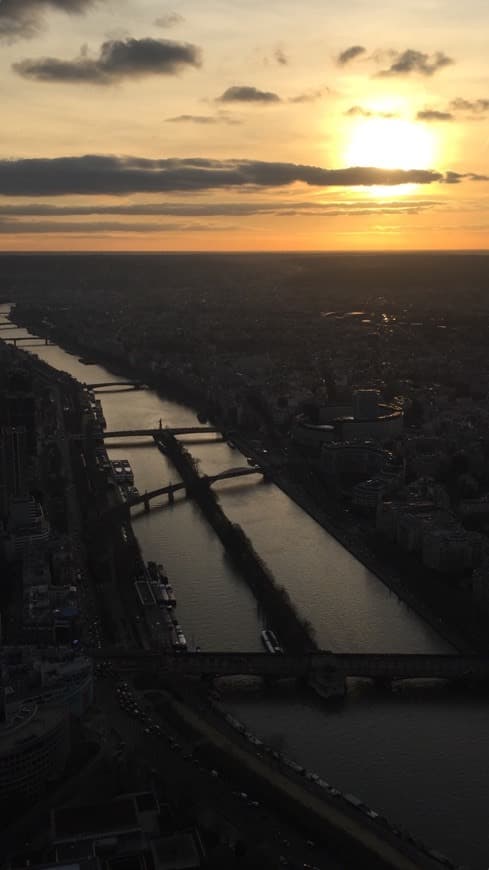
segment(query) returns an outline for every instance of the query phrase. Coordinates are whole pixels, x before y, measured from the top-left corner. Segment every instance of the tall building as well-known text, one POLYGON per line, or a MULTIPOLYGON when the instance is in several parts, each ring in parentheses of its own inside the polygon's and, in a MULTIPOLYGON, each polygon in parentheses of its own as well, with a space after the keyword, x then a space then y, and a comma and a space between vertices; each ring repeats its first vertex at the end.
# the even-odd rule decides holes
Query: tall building
POLYGON ((60 707, 40 707, 33 703, 27 703, 8 708, 4 722, 0 722, 0 807, 6 815, 8 809, 34 800, 41 795, 47 783, 62 774, 70 751, 70 732, 68 711, 60 707))
POLYGON ((0 431, 0 509, 3 516, 7 515, 10 501, 15 498, 24 498, 27 494, 26 469, 27 448, 25 427, 14 427, 4 426, 0 431))

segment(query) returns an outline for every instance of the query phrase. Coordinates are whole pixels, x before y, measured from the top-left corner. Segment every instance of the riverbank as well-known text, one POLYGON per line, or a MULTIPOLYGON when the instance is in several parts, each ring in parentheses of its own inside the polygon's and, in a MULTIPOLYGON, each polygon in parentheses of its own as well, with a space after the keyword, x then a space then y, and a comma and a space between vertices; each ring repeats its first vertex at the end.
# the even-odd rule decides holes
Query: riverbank
MULTIPOLYGON (((327 511, 320 507, 310 495, 293 481, 283 470, 278 470, 271 468, 270 473, 271 479, 288 497, 370 571, 378 577, 380 581, 396 595, 398 599, 407 605, 446 641, 458 651, 464 654, 474 653, 475 649, 464 635, 453 627, 448 625, 424 602, 419 599, 401 580, 390 567, 381 564, 375 556, 367 551, 365 542, 359 538, 357 526, 353 519, 343 520, 345 528, 339 528, 327 511)), ((242 433, 233 432, 233 441, 239 450, 259 464, 263 461, 263 456, 242 433)))
MULTIPOLYGON (((402 601, 435 630, 437 634, 461 652, 470 652, 474 649, 465 635, 453 626, 441 621, 439 616, 428 603, 420 599, 407 584, 402 582, 393 566, 384 564, 367 550, 365 543, 359 536, 357 525, 350 519, 342 519, 343 528, 339 528, 327 511, 317 505, 314 499, 285 472, 274 470, 271 475, 274 483, 306 513, 330 534, 402 601)), ((71 341, 54 328, 47 330, 45 324, 29 323, 25 317, 16 318, 16 322, 29 330, 33 329, 39 334, 54 339, 69 352, 90 358, 95 355, 98 361, 121 376, 133 378, 145 382, 163 398, 174 398, 197 411, 203 411, 202 405, 175 381, 169 387, 167 375, 163 384, 161 378, 143 367, 133 366, 122 360, 116 360, 99 349, 94 354, 91 348, 78 342, 71 341)), ((263 456, 251 446, 246 434, 233 432, 233 440, 238 448, 248 456, 255 458, 257 462, 263 461, 263 456)))
MULTIPOLYGON (((380 830, 377 820, 369 821, 360 810, 338 798, 320 795, 314 783, 306 783, 301 775, 284 771, 279 764, 270 762, 260 751, 251 752, 244 739, 233 731, 220 714, 207 707, 202 710, 202 699, 197 700, 200 709, 195 710, 196 698, 194 691, 190 697, 181 697, 180 688, 178 693, 163 689, 145 691, 158 710, 157 695, 161 695, 162 705, 161 711, 188 734, 195 735, 195 742, 200 748, 200 754, 205 753, 208 761, 218 769, 225 778, 240 782, 252 793, 258 793, 264 806, 271 805, 286 818, 292 818, 295 824, 303 828, 305 837, 311 837, 325 843, 349 865, 370 870, 416 870, 440 867, 440 862, 426 852, 422 853, 405 835, 404 839, 387 830, 380 830)), ((147 677, 142 679, 143 686, 147 677)))

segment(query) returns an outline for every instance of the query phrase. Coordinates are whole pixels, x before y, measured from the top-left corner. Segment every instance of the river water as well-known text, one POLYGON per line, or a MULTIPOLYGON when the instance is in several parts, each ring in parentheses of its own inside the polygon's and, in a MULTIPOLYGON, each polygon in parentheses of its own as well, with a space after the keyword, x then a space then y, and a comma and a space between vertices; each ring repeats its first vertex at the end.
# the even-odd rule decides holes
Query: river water
MULTIPOLYGON (((254 688, 233 685, 226 693, 226 703, 259 734, 279 740, 288 753, 343 791, 355 793, 373 807, 452 858, 481 870, 489 865, 489 774, 487 756, 489 708, 485 700, 456 699, 448 694, 414 690, 402 695, 383 695, 370 688, 356 687, 344 703, 330 707, 282 688, 269 696, 254 688)), ((408 652, 446 653, 448 646, 434 631, 278 488, 252 477, 218 483, 216 489, 227 516, 240 524, 277 579, 288 591, 299 612, 312 623, 320 647, 337 651, 408 652)), ((192 646, 217 650, 261 650, 262 616, 248 587, 230 564, 217 537, 193 503, 177 495, 174 506, 164 500, 148 514, 137 512, 132 523, 145 557, 165 564, 178 596, 177 616, 192 646)), ((101 394, 108 429, 157 428, 159 421, 168 426, 197 425, 193 410, 162 398, 154 392, 119 389, 101 394)), ((129 458, 140 492, 179 479, 175 470, 150 441, 139 438, 110 445, 109 455, 129 458)), ((118 380, 102 366, 86 365, 57 346, 25 347, 54 367, 88 383, 118 380)), ((214 473, 246 463, 241 453, 211 435, 188 445, 204 473, 214 473)), ((0 337, 28 336, 27 330, 0 330, 0 337)), ((10 307, 0 306, 0 318, 10 307)))

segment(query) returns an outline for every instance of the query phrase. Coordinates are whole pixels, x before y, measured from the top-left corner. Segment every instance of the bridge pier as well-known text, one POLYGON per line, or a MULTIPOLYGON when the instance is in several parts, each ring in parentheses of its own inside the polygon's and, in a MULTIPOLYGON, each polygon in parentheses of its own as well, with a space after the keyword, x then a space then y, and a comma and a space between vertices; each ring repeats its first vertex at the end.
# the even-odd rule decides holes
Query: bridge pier
POLYGON ((168 493, 168 503, 173 505, 175 498, 173 489, 170 489, 168 493))
POLYGON ((151 508, 150 501, 150 500, 146 495, 143 500, 144 510, 147 513, 149 513, 151 508))
POLYGON ((388 677, 382 676, 384 677, 374 677, 373 682, 376 689, 387 691, 392 691, 392 679, 388 677))

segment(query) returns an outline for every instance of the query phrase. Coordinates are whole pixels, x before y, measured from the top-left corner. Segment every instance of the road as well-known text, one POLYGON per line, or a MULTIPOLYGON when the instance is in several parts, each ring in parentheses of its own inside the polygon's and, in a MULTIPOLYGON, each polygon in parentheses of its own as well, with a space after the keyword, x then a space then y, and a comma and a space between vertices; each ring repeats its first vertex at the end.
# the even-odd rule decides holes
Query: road
MULTIPOLYGON (((306 835, 281 819, 271 806, 263 804, 259 794, 249 794, 238 780, 232 782, 224 777, 223 773, 207 765, 199 751, 192 755, 203 740, 196 738, 184 739, 168 719, 157 713, 150 713, 152 722, 160 724, 163 732, 161 736, 145 733, 148 724, 130 716, 119 706, 115 689, 116 680, 103 678, 96 683, 96 704, 105 715, 107 739, 112 740, 115 752, 120 739, 125 743, 127 757, 137 758, 142 778, 148 781, 154 780, 155 785, 172 794, 176 803, 190 801, 197 817, 205 825, 210 823, 230 842, 243 841, 248 845, 249 857, 256 854, 256 866, 265 866, 271 870, 283 867, 297 868, 312 867, 318 870, 346 870, 346 865, 337 861, 324 844, 308 844, 306 835), (169 739, 176 742, 176 747, 170 744, 169 739)), ((135 691, 134 696, 140 698, 139 705, 144 706, 146 701, 135 691)))

